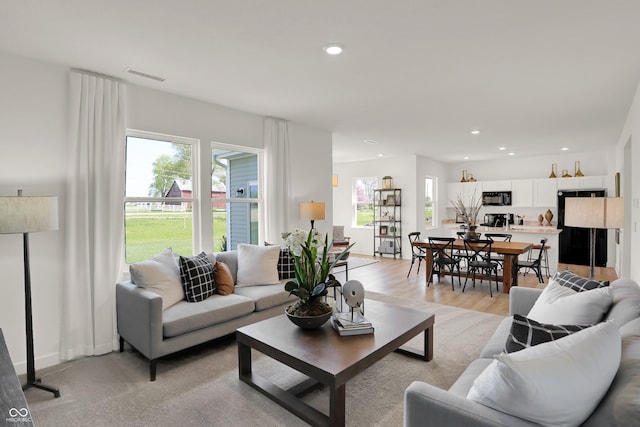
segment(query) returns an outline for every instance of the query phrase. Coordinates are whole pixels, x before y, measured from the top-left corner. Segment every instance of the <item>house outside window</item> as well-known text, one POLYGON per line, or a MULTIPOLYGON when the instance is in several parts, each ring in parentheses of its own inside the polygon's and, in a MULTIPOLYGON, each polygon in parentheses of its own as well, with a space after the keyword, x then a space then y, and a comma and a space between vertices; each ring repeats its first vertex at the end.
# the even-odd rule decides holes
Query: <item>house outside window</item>
POLYGON ((425 221, 425 228, 428 229, 437 227, 437 178, 435 177, 427 176, 425 179, 425 207, 424 211, 425 221))
POLYGON ((359 177, 352 180, 352 200, 353 212, 352 225, 355 227, 363 227, 372 226, 374 205, 374 189, 378 188, 378 181, 377 177, 359 177))

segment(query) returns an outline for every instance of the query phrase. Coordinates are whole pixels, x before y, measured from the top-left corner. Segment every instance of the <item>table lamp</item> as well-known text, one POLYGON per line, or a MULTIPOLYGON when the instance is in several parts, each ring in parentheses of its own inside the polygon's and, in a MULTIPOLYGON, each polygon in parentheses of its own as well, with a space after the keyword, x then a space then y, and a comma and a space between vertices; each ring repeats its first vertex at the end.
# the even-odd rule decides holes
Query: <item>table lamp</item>
POLYGON ((573 197, 565 199, 565 225, 575 227, 590 228, 590 278, 594 278, 595 262, 595 239, 596 229, 615 229, 623 227, 624 219, 624 203, 623 198, 617 197, 613 198, 609 197, 573 197))
POLYGON ((58 205, 56 197, 22 197, 22 190, 18 190, 18 196, 10 197, 6 196, 0 197, 0 234, 23 234, 23 240, 25 305, 27 360, 27 382, 22 386, 23 390, 33 387, 52 392, 56 398, 61 396, 57 388, 42 384, 39 378, 36 378, 35 370, 32 315, 31 294, 31 281, 29 259, 29 233, 53 230, 58 230, 58 205))
POLYGON ((314 229, 314 224, 315 220, 325 220, 325 202, 312 202, 301 202, 299 205, 299 215, 300 219, 306 220, 310 220, 311 229, 314 229))

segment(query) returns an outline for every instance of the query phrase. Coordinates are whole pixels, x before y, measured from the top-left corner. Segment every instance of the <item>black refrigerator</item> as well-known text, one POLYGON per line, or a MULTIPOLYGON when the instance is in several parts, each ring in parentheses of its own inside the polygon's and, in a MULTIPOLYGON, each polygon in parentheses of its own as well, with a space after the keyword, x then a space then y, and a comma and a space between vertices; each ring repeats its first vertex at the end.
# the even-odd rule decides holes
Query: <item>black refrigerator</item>
MULTIPOLYGON (((559 235, 559 262, 562 263, 584 265, 590 265, 590 244, 589 240, 590 230, 587 228, 581 228, 565 226, 564 222, 565 206, 565 199, 568 197, 598 197, 606 197, 606 190, 558 190, 558 228, 563 230, 559 235)), ((607 263, 607 229, 596 229, 595 256, 595 267, 605 267, 607 263)))

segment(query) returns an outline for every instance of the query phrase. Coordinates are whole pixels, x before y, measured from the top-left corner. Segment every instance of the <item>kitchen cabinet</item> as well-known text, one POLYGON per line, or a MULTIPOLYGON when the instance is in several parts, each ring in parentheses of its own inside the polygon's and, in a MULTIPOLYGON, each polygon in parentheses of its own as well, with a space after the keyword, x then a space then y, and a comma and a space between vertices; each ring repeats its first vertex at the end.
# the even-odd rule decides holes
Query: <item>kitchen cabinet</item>
POLYGON ((450 207, 450 202, 456 202, 459 194, 465 204, 465 205, 469 204, 471 199, 475 196, 475 200, 481 199, 482 195, 483 188, 483 184, 480 182, 468 182, 464 183, 448 183, 448 204, 450 207))
POLYGON ((515 180, 511 181, 512 201, 512 207, 529 207, 533 206, 533 179, 522 179, 520 180, 515 180))
POLYGON ((583 177, 557 178, 557 190, 582 189, 602 189, 607 187, 605 182, 606 178, 603 176, 585 176, 583 177))
POLYGON ((533 179, 533 207, 555 207, 557 203, 557 179, 549 178, 533 179))
POLYGON ((501 180, 497 181, 482 181, 482 191, 492 192, 493 191, 512 191, 512 181, 506 180, 501 180))

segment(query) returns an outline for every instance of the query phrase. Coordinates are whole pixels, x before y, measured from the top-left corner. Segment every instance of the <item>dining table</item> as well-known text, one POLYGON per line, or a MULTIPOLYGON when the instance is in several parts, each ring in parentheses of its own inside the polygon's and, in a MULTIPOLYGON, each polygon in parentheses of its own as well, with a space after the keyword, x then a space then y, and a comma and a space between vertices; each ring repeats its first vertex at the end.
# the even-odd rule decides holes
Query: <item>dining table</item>
MULTIPOLYGON (((503 292, 508 294, 512 286, 517 286, 517 269, 515 266, 519 256, 528 252, 533 247, 533 243, 523 242, 516 242, 494 241, 491 247, 491 252, 504 256, 502 276, 503 292)), ((414 246, 425 249, 426 273, 425 280, 427 284, 431 281, 433 273, 433 255, 430 249, 430 244, 428 240, 422 239, 411 243, 414 246)), ((459 238, 453 241, 453 250, 465 250, 464 240, 459 238)), ((437 274, 452 274, 449 272, 441 271, 437 274)), ((443 244, 433 246, 438 246, 443 247, 443 244)), ((471 246, 474 243, 470 240, 471 246)))

